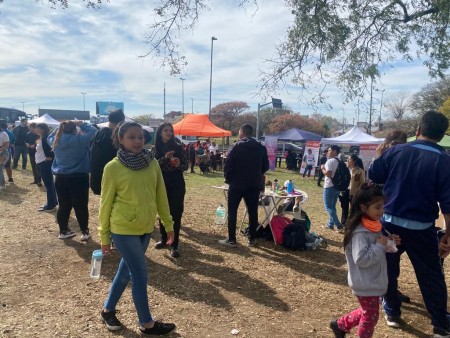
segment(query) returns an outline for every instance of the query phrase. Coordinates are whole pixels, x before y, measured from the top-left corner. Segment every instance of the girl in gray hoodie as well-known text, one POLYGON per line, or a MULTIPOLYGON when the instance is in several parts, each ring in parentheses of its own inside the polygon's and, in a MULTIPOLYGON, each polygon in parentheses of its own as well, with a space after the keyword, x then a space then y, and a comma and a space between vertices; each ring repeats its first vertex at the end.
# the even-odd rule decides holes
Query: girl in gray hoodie
POLYGON ((329 324, 336 337, 344 337, 354 327, 358 326, 357 336, 361 338, 372 337, 379 315, 379 297, 384 295, 387 289, 388 283, 385 249, 388 238, 381 234, 382 226, 380 220, 383 214, 383 206, 384 200, 381 188, 374 186, 363 184, 354 197, 349 218, 345 226, 344 245, 348 269, 348 282, 353 294, 357 297, 360 307, 329 324))

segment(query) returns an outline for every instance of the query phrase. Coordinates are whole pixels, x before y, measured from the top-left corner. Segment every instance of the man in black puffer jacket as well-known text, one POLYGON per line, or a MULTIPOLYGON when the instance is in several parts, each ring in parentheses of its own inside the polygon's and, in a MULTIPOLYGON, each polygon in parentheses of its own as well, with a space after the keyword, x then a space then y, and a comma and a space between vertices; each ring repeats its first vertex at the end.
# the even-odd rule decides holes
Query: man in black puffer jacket
POLYGON ((125 120, 125 116, 122 109, 116 109, 109 114, 109 122, 108 126, 98 130, 91 141, 91 164, 90 187, 94 194, 99 195, 101 194, 101 182, 105 165, 115 157, 117 153, 117 148, 115 148, 112 142, 112 134, 117 124, 125 120))
POLYGON ((233 247, 236 246, 236 232, 237 212, 241 199, 243 198, 247 207, 249 218, 249 233, 248 242, 249 246, 254 246, 256 242, 256 230, 258 223, 258 203, 260 191, 263 189, 264 184, 263 180, 264 174, 269 168, 269 163, 266 148, 257 141, 251 137, 253 132, 252 126, 245 124, 239 129, 239 136, 240 140, 232 147, 227 156, 224 167, 224 172, 225 182, 229 184, 228 197, 228 230, 229 234, 227 239, 220 240, 219 244, 225 245, 233 247))

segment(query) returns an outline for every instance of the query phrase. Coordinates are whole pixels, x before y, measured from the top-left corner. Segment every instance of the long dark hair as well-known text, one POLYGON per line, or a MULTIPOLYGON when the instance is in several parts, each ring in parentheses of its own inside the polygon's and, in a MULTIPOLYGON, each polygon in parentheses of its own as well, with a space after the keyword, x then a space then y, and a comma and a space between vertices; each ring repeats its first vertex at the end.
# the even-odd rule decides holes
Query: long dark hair
MULTIPOLYGON (((166 149, 171 149, 176 151, 177 152, 177 149, 181 147, 181 145, 180 144, 176 142, 173 131, 173 126, 171 123, 167 122, 166 123, 162 123, 157 129, 155 135, 155 148, 156 158, 160 159, 158 158, 164 157, 166 149), (166 143, 166 144, 163 142, 161 134, 162 134, 162 130, 167 127, 170 127, 172 130, 172 137, 166 143)), ((179 150, 178 150, 179 153, 181 151, 179 150)), ((177 158, 180 155, 178 154, 177 158)))
POLYGON ((142 129, 142 125, 136 122, 132 122, 124 121, 117 124, 117 125, 113 132, 112 137, 113 144, 117 149, 121 148, 120 149, 124 150, 123 146, 119 143, 119 138, 123 138, 124 135, 128 129, 133 127, 137 127, 142 129))
POLYGON ((343 242, 344 248, 351 242, 352 235, 354 231, 361 223, 363 215, 364 214, 361 208, 361 205, 364 205, 368 207, 373 204, 384 198, 382 190, 379 186, 371 184, 364 183, 353 198, 352 205, 349 217, 345 225, 344 234, 344 238, 343 242))
POLYGON ((364 170, 364 166, 362 161, 361 158, 360 158, 355 154, 351 154, 350 157, 352 159, 355 164, 355 165, 364 170))
POLYGON ((46 139, 50 132, 48 125, 45 123, 40 123, 36 124, 35 128, 38 128, 43 131, 43 135, 40 136, 41 139, 46 139))

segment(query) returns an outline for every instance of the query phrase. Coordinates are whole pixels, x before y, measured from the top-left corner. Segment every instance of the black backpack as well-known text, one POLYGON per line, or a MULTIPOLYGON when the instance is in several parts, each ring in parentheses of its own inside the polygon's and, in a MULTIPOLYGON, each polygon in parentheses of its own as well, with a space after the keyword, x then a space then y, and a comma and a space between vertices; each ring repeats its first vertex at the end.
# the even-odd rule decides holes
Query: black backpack
POLYGON ((300 223, 292 223, 287 225, 283 231, 283 241, 282 245, 286 248, 290 250, 306 250, 306 244, 305 227, 300 223))
POLYGON ((339 163, 335 173, 333 177, 331 179, 334 186, 340 191, 346 191, 349 187, 351 176, 349 168, 347 167, 343 161, 336 158, 336 159, 339 163))

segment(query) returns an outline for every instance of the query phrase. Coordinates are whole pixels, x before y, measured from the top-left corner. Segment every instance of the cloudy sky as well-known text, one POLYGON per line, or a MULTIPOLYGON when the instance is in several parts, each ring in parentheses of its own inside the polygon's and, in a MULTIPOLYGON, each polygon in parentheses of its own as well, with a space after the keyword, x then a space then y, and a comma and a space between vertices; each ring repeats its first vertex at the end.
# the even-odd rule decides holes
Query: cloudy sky
MULTIPOLYGON (((171 76, 168 68, 160 68, 151 57, 142 59, 137 57, 148 52, 143 38, 149 24, 154 21, 152 1, 138 0, 111 0, 98 11, 84 8, 79 0, 71 0, 69 9, 52 9, 43 1, 25 0, 19 1, 5 0, 0 6, 0 107, 24 108, 27 113, 36 114, 39 108, 83 110, 83 104, 93 115, 96 101, 124 101, 126 116, 152 114, 157 117, 162 117, 164 106, 164 83, 166 88, 166 112, 182 110, 182 82, 179 77, 184 78, 184 112, 191 112, 202 113, 208 113, 209 95, 211 37, 215 36, 218 40, 214 41, 212 105, 236 100, 245 102, 255 111, 259 103, 269 102, 256 94, 259 83, 259 69, 265 66, 264 59, 268 59, 275 55, 275 44, 283 39, 291 20, 291 14, 282 1, 260 0, 258 9, 249 7, 245 10, 236 6, 237 1, 210 0, 210 11, 203 12, 195 30, 181 32, 181 50, 187 57, 188 65, 180 76, 171 76)), ((426 68, 419 63, 409 64, 397 62, 394 69, 388 68, 382 79, 385 98, 402 91, 413 93, 430 82, 426 68)), ((325 93, 334 109, 320 112, 342 119, 343 110, 350 121, 355 115, 355 104, 342 104, 342 95, 330 86, 325 93)), ((300 90, 291 86, 288 92, 273 94, 295 111, 307 115, 314 111, 299 101, 300 90)), ((374 92, 374 109, 380 105, 381 92, 374 92)), ((367 115, 361 111, 360 121, 364 121, 367 115)))

